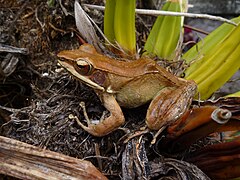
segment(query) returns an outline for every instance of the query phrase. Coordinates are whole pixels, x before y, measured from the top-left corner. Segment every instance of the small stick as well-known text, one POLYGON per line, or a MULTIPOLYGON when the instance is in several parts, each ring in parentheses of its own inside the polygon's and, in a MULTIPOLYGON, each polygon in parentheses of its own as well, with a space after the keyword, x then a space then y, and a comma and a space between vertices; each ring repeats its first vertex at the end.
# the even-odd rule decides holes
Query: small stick
POLYGON ((188 28, 193 30, 194 31, 198 32, 199 33, 203 33, 201 34, 207 35, 210 33, 203 30, 197 28, 187 25, 184 24, 184 28, 188 28))
MULTIPOLYGON (((191 13, 175 12, 168 11, 156 10, 141 9, 137 9, 135 10, 137 14, 148 15, 156 16, 160 15, 175 16, 183 16, 193 18, 203 18, 207 19, 220 21, 231 24, 235 26, 237 26, 237 24, 228 19, 217 16, 215 16, 204 14, 191 13)), ((104 6, 92 5, 89 4, 85 4, 83 5, 91 9, 94 9, 103 11, 105 8, 104 6)))

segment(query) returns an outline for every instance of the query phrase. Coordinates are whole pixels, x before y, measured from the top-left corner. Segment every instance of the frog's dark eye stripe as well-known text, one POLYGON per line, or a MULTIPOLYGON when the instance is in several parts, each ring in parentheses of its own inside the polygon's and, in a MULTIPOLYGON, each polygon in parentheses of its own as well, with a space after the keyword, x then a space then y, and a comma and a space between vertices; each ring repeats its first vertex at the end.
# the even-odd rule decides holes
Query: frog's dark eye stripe
POLYGON ((92 72, 93 68, 92 64, 91 64, 87 61, 84 59, 78 59, 74 64, 74 69, 79 73, 82 75, 90 75, 92 72))

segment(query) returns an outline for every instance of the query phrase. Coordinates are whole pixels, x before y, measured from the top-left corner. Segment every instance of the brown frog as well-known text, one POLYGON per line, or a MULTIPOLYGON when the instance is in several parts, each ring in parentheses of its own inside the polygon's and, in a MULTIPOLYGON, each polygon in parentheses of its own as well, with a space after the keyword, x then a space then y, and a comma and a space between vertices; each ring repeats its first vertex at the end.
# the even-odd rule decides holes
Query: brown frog
POLYGON ((165 127, 174 122, 186 111, 191 103, 192 99, 196 92, 197 86, 195 82, 191 80, 186 80, 176 77, 152 60, 144 57, 133 61, 126 61, 116 60, 100 54, 89 44, 83 44, 79 49, 62 51, 58 54, 59 62, 69 73, 82 82, 94 89, 94 90, 101 100, 106 109, 110 111, 110 116, 105 118, 97 124, 94 124, 88 121, 88 125, 86 126, 79 122, 80 126, 89 133, 95 136, 104 136, 115 130, 123 124, 125 120, 120 106, 128 108, 133 108, 144 104, 150 102, 147 112, 146 119, 146 123, 149 129, 156 130, 165 127))

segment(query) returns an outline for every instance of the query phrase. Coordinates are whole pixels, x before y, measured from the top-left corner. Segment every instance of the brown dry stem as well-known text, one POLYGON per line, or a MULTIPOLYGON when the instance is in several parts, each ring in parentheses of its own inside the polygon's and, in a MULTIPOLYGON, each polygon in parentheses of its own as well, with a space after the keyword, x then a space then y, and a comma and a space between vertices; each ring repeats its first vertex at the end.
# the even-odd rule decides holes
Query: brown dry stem
POLYGON ((90 179, 103 179, 107 179, 104 175, 99 172, 89 161, 83 160, 78 159, 71 157, 58 153, 43 149, 12 139, 0 136, 0 173, 12 176, 23 179, 90 179))

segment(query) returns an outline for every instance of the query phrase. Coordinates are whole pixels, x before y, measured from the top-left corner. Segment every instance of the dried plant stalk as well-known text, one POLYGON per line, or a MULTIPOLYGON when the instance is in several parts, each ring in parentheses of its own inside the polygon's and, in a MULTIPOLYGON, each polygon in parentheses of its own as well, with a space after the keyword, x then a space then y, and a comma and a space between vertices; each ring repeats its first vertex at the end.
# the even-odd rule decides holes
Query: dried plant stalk
POLYGON ((4 174, 8 175, 22 179, 80 179, 107 179, 103 174, 99 172, 96 168, 91 162, 71 157, 58 153, 43 149, 12 139, 0 136, 0 174, 4 174))

